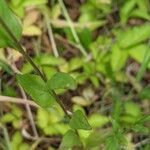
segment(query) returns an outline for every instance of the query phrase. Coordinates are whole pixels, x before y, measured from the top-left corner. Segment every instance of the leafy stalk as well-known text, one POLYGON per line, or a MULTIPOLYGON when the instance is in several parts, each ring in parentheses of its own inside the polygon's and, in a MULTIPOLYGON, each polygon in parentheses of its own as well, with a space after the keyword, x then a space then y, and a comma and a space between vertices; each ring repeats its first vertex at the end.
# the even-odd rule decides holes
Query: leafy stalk
MULTIPOLYGON (((24 56, 27 61, 31 64, 35 71, 42 79, 46 84, 47 80, 46 78, 35 63, 33 61, 31 58, 25 51, 20 43, 14 35, 9 28, 5 23, 1 17, 0 15, 0 23, 5 29, 9 36, 11 37, 15 44, 15 46, 20 53, 24 56)), ((52 93, 53 91, 53 96, 54 96, 57 102, 60 106, 66 115, 70 118, 70 116, 64 106, 61 102, 58 97, 54 91, 53 89, 52 93)))

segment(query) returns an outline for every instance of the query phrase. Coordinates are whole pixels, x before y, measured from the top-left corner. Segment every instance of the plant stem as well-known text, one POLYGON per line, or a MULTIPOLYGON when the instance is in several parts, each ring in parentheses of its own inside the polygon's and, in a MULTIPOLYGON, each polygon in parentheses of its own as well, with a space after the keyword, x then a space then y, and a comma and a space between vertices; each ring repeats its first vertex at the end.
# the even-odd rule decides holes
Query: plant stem
MULTIPOLYGON (((36 127, 33 117, 30 106, 29 104, 25 104, 26 109, 30 123, 30 124, 32 128, 33 133, 35 138, 38 138, 39 137, 36 127)), ((22 87, 20 86, 19 85, 21 93, 23 98, 23 100, 27 99, 27 97, 22 87)))
POLYGON ((44 12, 44 15, 47 28, 49 37, 52 47, 53 52, 55 57, 59 57, 58 49, 57 48, 53 34, 52 28, 51 25, 51 21, 47 13, 48 12, 44 12))
MULTIPOLYGON (((10 36, 14 42, 15 44, 15 48, 17 48, 17 49, 25 58, 32 66, 38 75, 42 78, 44 82, 47 82, 47 80, 45 76, 43 74, 39 69, 35 63, 34 63, 30 57, 25 51, 20 43, 11 31, 7 26, 1 17, 0 18, 0 22, 10 36)), ((55 92, 56 91, 52 91, 54 96, 55 96, 55 98, 57 102, 60 106, 66 115, 70 118, 70 116, 67 112, 67 111, 64 106, 58 98, 55 92)))
POLYGON ((44 81, 46 81, 46 79, 39 69, 36 65, 32 60, 30 57, 25 51, 17 39, 11 31, 7 26, 1 17, 0 18, 0 22, 4 28, 5 28, 7 32, 10 36, 14 42, 15 44, 15 49, 16 47, 18 51, 23 55, 24 55, 24 56, 26 59, 32 66, 35 70, 37 74, 39 74, 44 81))
MULTIPOLYGON (((31 109, 29 104, 27 103, 26 102, 25 106, 27 113, 30 123, 34 136, 34 137, 38 138, 38 134, 35 123, 33 117, 31 109)), ((13 58, 9 57, 12 59, 8 60, 9 63, 8 63, 14 72, 14 73, 21 74, 21 72, 17 69, 15 64, 13 58)), ((26 101, 27 97, 22 87, 19 85, 19 86, 21 93, 21 94, 23 98, 24 101, 25 99, 26 101)), ((9 54, 11 54, 10 50, 9 49, 9 54)))
POLYGON ((71 117, 68 113, 63 104, 59 99, 57 95, 54 91, 52 91, 54 96, 55 97, 57 102, 60 106, 68 118, 72 118, 71 117))
POLYGON ((76 31, 73 24, 71 19, 64 4, 62 0, 58 0, 60 4, 60 6, 61 6, 65 17, 68 22, 69 25, 73 36, 75 41, 76 41, 76 43, 78 46, 82 54, 86 57, 88 56, 87 52, 86 51, 82 45, 76 31))
POLYGON ((3 128, 4 137, 6 141, 7 148, 8 150, 12 150, 12 148, 9 136, 7 129, 4 125, 2 128, 3 128))
POLYGON ((27 104, 33 107, 38 108, 40 107, 33 101, 25 99, 12 97, 6 96, 1 96, 0 94, 0 104, 2 102, 6 103, 9 102, 13 103, 26 105, 27 104))

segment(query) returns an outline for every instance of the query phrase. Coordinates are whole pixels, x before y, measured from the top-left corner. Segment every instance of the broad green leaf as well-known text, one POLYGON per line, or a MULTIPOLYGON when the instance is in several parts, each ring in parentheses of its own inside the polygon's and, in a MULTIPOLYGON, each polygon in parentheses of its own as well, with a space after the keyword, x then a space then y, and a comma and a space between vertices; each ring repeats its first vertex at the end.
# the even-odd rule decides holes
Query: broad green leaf
POLYGON ((82 148, 82 144, 78 136, 75 131, 71 130, 67 131, 67 132, 64 136, 62 140, 62 142, 60 146, 60 149, 63 150, 67 150, 74 147, 78 147, 82 148))
POLYGON ((43 129, 44 133, 47 135, 63 135, 70 129, 67 124, 61 123, 63 122, 59 122, 51 125, 49 125, 43 129))
POLYGON ((81 42, 85 48, 88 48, 92 41, 92 32, 87 28, 83 28, 85 29, 79 30, 79 37, 81 42))
POLYGON ((128 55, 126 51, 122 51, 116 43, 112 48, 111 60, 111 64, 113 71, 118 71, 124 67, 128 57, 128 55))
MULTIPOLYGON (((146 54, 149 58, 148 54, 149 55, 147 52, 150 51, 150 48, 145 44, 141 44, 136 46, 135 46, 128 49, 127 50, 130 56, 138 62, 140 63, 144 62, 143 61, 146 54)), ((147 66, 150 67, 150 62, 146 62, 148 63, 147 66)))
POLYGON ((11 142, 12 140, 12 149, 18 149, 18 147, 21 143, 22 145, 23 138, 20 132, 15 132, 13 136, 12 137, 11 142))
POLYGON ((8 114, 3 115, 0 120, 0 123, 11 123, 17 118, 14 114, 10 113, 6 113, 8 114))
POLYGON ((34 101, 42 107, 47 108, 51 106, 55 103, 55 97, 53 95, 52 91, 48 90, 45 83, 44 82, 40 77, 36 75, 26 74, 24 75, 17 75, 17 79, 19 83, 28 94, 32 97, 34 101))
POLYGON ((139 26, 134 27, 129 29, 126 31, 120 32, 119 36, 118 37, 118 43, 121 48, 127 48, 131 46, 135 45, 146 40, 150 37, 150 24, 146 23, 148 24, 146 24, 139 26))
POLYGON ((61 57, 57 58, 51 55, 46 54, 42 54, 36 58, 38 63, 41 65, 45 65, 58 66, 63 65, 65 62, 66 61, 62 58, 61 57))
POLYGON ((48 109, 48 111, 44 109, 38 109, 37 116, 37 124, 40 129, 47 135, 64 135, 67 130, 68 132, 69 127, 68 124, 64 124, 64 120, 62 121, 63 116, 64 118, 64 114, 61 108, 59 107, 61 106, 56 105, 48 109))
POLYGON ((76 80, 75 82, 74 78, 72 78, 69 74, 60 72, 58 73, 57 73, 54 75, 52 77, 49 81, 48 79, 47 86, 48 88, 53 90, 60 89, 72 89, 76 88, 76 80))
POLYGON ((83 59, 81 58, 76 57, 76 58, 71 59, 69 63, 69 71, 73 71, 78 69, 82 67, 84 63, 83 59))
MULTIPOLYGON (((21 34, 22 30, 21 25, 18 19, 12 12, 9 8, 5 0, 0 0, 0 17, 9 29, 14 35, 18 41, 21 38, 21 34)), ((12 39, 4 27, 1 23, 0 21, 0 47, 9 47, 16 48, 14 41, 12 39)))
POLYGON ((141 111, 139 105, 135 104, 137 103, 130 102, 126 102, 124 105, 125 109, 125 113, 134 117, 137 117, 141 115, 141 111))
POLYGON ((124 105, 124 115, 122 115, 119 119, 124 122, 131 124, 133 124, 137 122, 141 116, 142 115, 140 107, 135 103, 131 102, 126 102, 124 105))
POLYGON ((73 115, 70 120, 69 124, 71 128, 76 129, 91 130, 92 129, 86 118, 86 117, 83 113, 82 111, 78 110, 74 112, 73 115))
POLYGON ((97 113, 98 114, 92 114, 88 119, 88 120, 90 124, 93 128, 100 127, 101 127, 109 122, 109 118, 105 116, 101 115, 97 113))

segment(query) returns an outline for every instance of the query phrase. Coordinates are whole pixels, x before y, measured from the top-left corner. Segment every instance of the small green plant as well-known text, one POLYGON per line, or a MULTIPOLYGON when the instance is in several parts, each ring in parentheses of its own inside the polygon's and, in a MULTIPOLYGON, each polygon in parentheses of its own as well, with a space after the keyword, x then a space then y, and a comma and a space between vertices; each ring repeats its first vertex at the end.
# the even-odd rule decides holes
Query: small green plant
POLYGON ((101 149, 112 150, 126 150, 136 149, 149 150, 149 140, 150 130, 149 125, 150 117, 149 112, 150 86, 148 85, 150 64, 150 50, 149 43, 150 27, 149 0, 87 0, 79 3, 79 1, 54 0, 50 1, 46 0, 0 0, 0 105, 4 103, 4 108, 0 106, 0 149, 9 150, 47 149, 52 149, 69 150, 73 149, 86 150, 97 150, 101 149), (19 107, 15 104, 11 105, 9 103, 19 103, 19 107), (16 15, 22 19, 22 24, 21 22, 16 15), (31 38, 31 43, 27 40, 31 38), (22 58, 27 60, 25 63, 22 58), (28 99, 34 99, 30 102, 28 99), (23 92, 25 91, 28 96, 23 92), (64 99, 62 102, 61 97, 64 99), (27 48, 27 53, 25 47, 27 48))
POLYGON ((76 88, 76 82, 69 74, 65 73, 59 72, 55 74, 48 80, 39 68, 29 56, 26 52, 24 48, 22 46, 19 41, 21 37, 22 28, 21 24, 19 20, 12 12, 9 8, 5 1, 6 0, 0 0, 0 47, 10 47, 15 49, 21 53, 27 61, 31 64, 34 69, 36 73, 36 75, 32 74, 16 74, 18 83, 23 87, 23 88, 33 99, 37 104, 43 108, 48 111, 49 107, 53 107, 57 102, 64 112, 64 113, 67 117, 68 123, 70 127, 69 131, 65 134, 61 147, 65 148, 67 144, 67 148, 77 145, 81 147, 83 146, 78 137, 78 129, 89 130, 91 130, 91 127, 88 122, 85 116, 81 110, 76 110, 76 111, 72 113, 66 110, 65 106, 63 104, 56 94, 55 90, 62 89, 72 89, 76 88), (70 143, 67 142, 69 137, 69 139, 71 139, 70 143))

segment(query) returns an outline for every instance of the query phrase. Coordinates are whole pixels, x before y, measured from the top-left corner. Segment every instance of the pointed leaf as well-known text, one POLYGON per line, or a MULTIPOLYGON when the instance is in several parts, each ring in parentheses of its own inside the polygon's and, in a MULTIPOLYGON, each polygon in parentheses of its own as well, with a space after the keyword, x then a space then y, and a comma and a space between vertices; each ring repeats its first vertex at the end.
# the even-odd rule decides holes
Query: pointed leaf
POLYGON ((49 91, 46 86, 46 85, 42 79, 38 76, 36 75, 27 74, 23 75, 17 75, 17 79, 19 83, 28 94, 32 97, 34 101, 42 107, 47 108, 53 105, 55 101, 55 97, 53 96, 52 91, 49 91))
POLYGON ((76 87, 76 83, 75 81, 69 74, 60 72, 58 73, 57 73, 53 76, 52 77, 47 83, 47 87, 53 90, 60 89, 74 89, 76 87))
POLYGON ((64 136, 61 144, 60 147, 61 150, 67 150, 67 149, 75 147, 75 146, 82 147, 82 144, 78 136, 75 131, 71 130, 67 131, 67 132, 64 136))
POLYGON ((119 36, 118 37, 118 43, 121 48, 127 48, 132 47, 132 46, 147 40, 149 38, 150 32, 150 24, 143 24, 145 25, 138 26, 132 27, 134 28, 130 28, 126 31, 120 32, 119 36))
MULTIPOLYGON (((20 39, 22 30, 21 25, 18 19, 12 12, 9 8, 5 0, 0 0, 0 17, 6 25, 18 40, 20 39)), ((0 47, 10 47, 15 48, 15 44, 14 42, 6 30, 6 29, 1 23, 0 21, 0 47)))
POLYGON ((82 111, 78 110, 74 112, 72 118, 70 120, 69 124, 71 128, 76 129, 91 130, 92 129, 86 118, 86 117, 83 113, 82 111))

